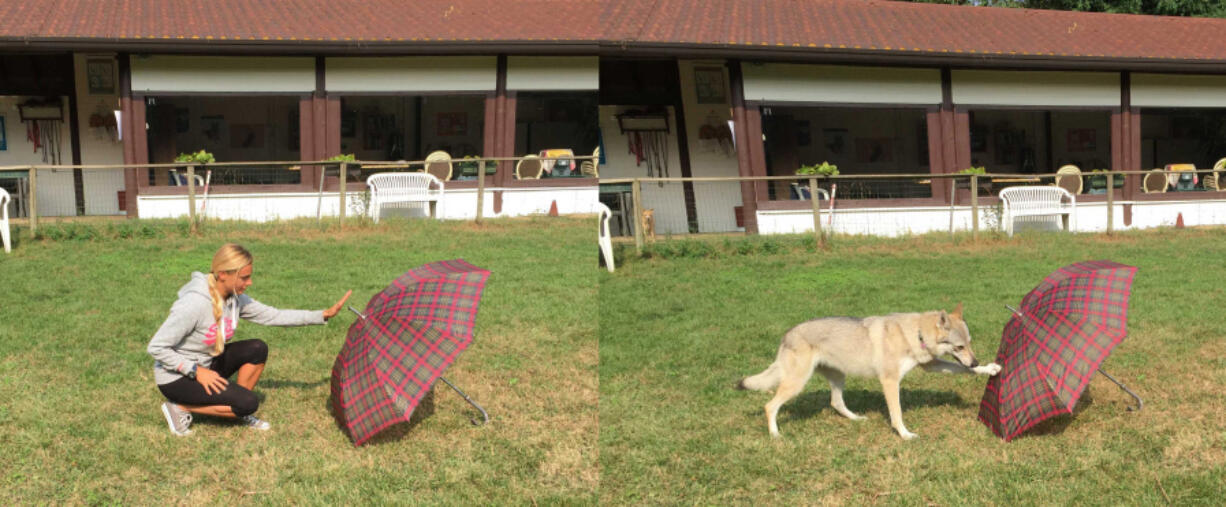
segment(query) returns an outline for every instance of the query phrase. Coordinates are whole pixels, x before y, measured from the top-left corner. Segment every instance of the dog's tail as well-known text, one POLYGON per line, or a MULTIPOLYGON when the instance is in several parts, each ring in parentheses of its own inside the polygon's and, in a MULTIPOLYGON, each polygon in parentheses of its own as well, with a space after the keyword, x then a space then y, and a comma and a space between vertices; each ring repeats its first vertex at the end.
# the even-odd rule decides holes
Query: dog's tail
POLYGON ((760 373, 743 379, 737 384, 737 389, 746 389, 760 391, 766 391, 775 388, 780 382, 782 378, 782 369, 780 364, 777 360, 760 373))

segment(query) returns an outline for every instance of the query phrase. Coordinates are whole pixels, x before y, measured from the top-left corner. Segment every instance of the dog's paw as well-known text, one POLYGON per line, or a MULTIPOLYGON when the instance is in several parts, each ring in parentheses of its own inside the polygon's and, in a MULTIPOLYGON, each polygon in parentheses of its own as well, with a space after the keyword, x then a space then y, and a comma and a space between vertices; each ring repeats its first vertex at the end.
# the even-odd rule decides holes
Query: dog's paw
POLYGON ((918 437, 918 435, 910 432, 904 429, 899 431, 899 435, 905 440, 912 440, 918 437))
POLYGON ((995 363, 991 363, 986 365, 977 367, 973 369, 976 373, 985 375, 994 376, 1000 372, 1001 368, 999 364, 995 363))

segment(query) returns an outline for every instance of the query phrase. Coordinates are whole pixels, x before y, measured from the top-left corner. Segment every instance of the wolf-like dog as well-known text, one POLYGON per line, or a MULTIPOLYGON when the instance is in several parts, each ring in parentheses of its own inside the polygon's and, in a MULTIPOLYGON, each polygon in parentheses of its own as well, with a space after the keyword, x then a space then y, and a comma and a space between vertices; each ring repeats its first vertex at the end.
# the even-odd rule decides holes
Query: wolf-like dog
POLYGON ((950 313, 943 310, 920 313, 899 313, 864 318, 834 317, 811 320, 795 326, 784 335, 775 360, 764 372, 742 379, 737 388, 764 391, 777 387, 774 397, 764 406, 770 436, 779 437, 776 419, 780 407, 801 392, 816 369, 830 382, 832 407, 840 414, 853 420, 865 419, 847 409, 843 399, 844 380, 846 375, 878 378, 881 382, 892 426, 904 440, 918 436, 908 431, 903 422, 899 400, 901 378, 916 366, 935 372, 995 375, 1001 370, 996 363, 980 366, 971 348, 971 336, 962 315, 962 303, 950 313), (938 359, 943 354, 951 354, 959 363, 938 359))

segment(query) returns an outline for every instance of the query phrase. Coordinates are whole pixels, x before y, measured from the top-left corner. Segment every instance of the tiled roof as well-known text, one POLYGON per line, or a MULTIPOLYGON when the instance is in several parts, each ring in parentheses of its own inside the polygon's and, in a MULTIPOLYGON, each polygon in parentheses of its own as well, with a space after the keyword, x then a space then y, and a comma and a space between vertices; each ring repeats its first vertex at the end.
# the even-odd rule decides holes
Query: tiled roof
POLYGON ((214 41, 303 41, 330 42, 373 41, 394 42, 413 41, 550 40, 593 41, 599 37, 597 19, 602 0, 154 0, 0 0, 0 38, 59 39, 92 39, 214 41))
MULTIPOLYGON (((634 37, 638 43, 675 43, 864 50, 901 53, 964 53, 970 55, 1038 55, 1140 59, 1226 60, 1226 19, 1166 17, 1005 8, 973 7, 874 0, 661 0, 634 37)), ((632 27, 619 27, 613 30, 629 32, 632 27)))
POLYGON ((619 47, 674 46, 741 50, 839 52, 904 56, 912 54, 975 58, 1046 57, 1064 60, 1084 58, 1144 61, 1226 62, 1226 20, 957 6, 874 0, 0 0, 0 40, 61 43, 158 42, 191 45, 278 42, 342 47, 419 45, 443 42, 479 45, 534 41, 545 45, 565 42, 603 45, 607 53, 619 47))

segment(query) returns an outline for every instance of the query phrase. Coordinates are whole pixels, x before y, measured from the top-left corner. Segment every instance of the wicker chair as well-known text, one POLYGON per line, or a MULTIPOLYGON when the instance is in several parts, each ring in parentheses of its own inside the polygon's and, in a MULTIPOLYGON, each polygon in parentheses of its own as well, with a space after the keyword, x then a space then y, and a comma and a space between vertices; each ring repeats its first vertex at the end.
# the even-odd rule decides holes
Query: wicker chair
POLYGON ((1072 195, 1078 195, 1082 193, 1083 187, 1082 172, 1077 166, 1069 164, 1063 166, 1058 169, 1054 184, 1069 191, 1072 195))
POLYGON ((581 163, 580 168, 581 173, 585 176, 597 178, 599 177, 599 165, 600 149, 596 148, 593 153, 594 160, 585 161, 581 163))
POLYGON ((540 179, 544 169, 544 164, 538 155, 526 155, 516 164, 515 173, 516 179, 540 179))
POLYGON ((1165 193, 1169 184, 1165 172, 1160 169, 1154 169, 1144 176, 1142 184, 1142 190, 1146 193, 1165 193))
POLYGON ((433 175, 441 181, 448 181, 452 178, 453 172, 453 163, 452 158, 449 153, 440 150, 429 153, 425 160, 426 161, 424 171, 433 175))

